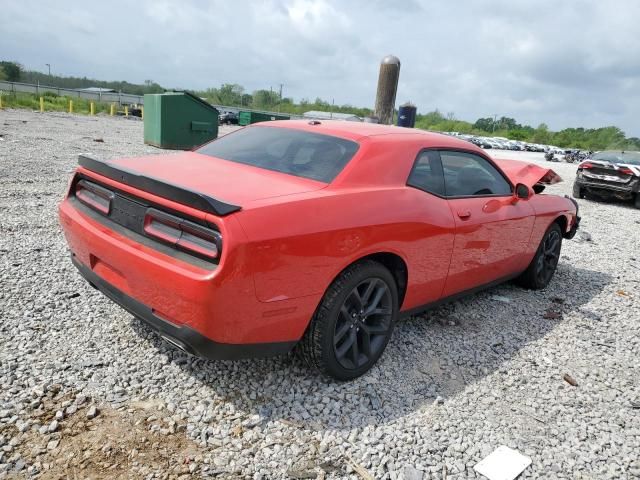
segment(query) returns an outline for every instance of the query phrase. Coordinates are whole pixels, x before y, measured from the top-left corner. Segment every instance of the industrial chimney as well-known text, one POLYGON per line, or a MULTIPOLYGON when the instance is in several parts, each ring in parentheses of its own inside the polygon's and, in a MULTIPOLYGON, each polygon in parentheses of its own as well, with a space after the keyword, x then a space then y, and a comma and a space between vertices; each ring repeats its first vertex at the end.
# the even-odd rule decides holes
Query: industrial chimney
POLYGON ((376 99, 375 104, 375 116, 379 119, 379 123, 384 124, 392 124, 400 69, 400 60, 396 57, 392 55, 388 55, 381 60, 376 99))

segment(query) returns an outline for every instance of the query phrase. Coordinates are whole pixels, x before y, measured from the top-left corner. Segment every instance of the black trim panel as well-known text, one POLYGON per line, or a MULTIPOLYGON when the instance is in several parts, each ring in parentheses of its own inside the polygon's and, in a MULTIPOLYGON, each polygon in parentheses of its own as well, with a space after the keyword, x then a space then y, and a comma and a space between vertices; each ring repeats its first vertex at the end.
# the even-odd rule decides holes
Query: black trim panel
POLYGON ((72 261, 83 277, 92 285, 117 304, 136 317, 144 321, 157 331, 166 340, 186 352, 203 358, 215 360, 235 360, 259 357, 268 357, 287 353, 296 345, 296 341, 267 343, 239 344, 228 344, 215 342, 190 328, 175 325, 155 315, 152 309, 117 289, 80 262, 72 254, 72 261))
POLYGON ((91 171, 111 179, 159 196, 166 198, 202 211, 222 216, 238 211, 241 207, 214 198, 201 193, 192 191, 151 177, 147 177, 131 171, 85 155, 79 155, 78 159, 79 165, 91 171))
POLYGON ((452 302, 479 292, 499 285, 515 278, 519 276, 522 272, 517 272, 519 273, 509 275, 479 286, 457 293, 430 303, 399 312, 399 317, 404 318, 409 317, 438 307, 444 304, 452 302))

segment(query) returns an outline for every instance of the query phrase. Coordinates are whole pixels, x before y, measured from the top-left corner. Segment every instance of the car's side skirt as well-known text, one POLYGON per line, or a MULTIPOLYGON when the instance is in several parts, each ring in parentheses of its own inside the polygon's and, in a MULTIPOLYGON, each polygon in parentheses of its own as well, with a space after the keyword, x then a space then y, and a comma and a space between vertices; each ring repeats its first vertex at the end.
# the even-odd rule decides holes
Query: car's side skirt
POLYGON ((440 299, 436 301, 406 310, 400 311, 399 316, 402 318, 406 318, 438 307, 444 304, 453 302, 462 298, 479 292, 496 286, 518 277, 523 273, 519 272, 495 280, 491 282, 440 299))

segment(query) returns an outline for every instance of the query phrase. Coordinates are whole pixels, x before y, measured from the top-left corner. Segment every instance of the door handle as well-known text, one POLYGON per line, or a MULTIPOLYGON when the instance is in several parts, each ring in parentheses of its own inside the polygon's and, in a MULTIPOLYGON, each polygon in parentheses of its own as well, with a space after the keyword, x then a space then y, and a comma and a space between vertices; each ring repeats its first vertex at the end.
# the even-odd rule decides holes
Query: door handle
POLYGON ((471 214, 472 213, 468 210, 458 210, 457 213, 458 217, 464 220, 470 218, 471 214))

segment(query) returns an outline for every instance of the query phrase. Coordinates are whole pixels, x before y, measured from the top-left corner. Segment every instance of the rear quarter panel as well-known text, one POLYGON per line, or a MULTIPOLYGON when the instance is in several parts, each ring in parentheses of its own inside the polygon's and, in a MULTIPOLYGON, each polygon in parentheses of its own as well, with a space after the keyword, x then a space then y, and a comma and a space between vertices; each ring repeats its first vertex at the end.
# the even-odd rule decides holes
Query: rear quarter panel
POLYGON ((358 259, 371 254, 383 252, 393 253, 401 257, 408 266, 408 290, 404 301, 407 308, 436 299, 440 296, 449 265, 453 240, 453 219, 447 206, 426 210, 418 198, 425 193, 407 187, 379 191, 356 191, 267 207, 257 210, 244 212, 238 217, 249 239, 248 252, 254 273, 256 294, 261 302, 271 302, 312 295, 319 298, 339 272, 358 259))
POLYGON ((446 201, 404 185, 421 145, 404 142, 398 147, 391 142, 383 148, 378 141, 373 149, 370 145, 362 145, 361 160, 367 163, 365 169, 351 164, 332 185, 321 191, 254 205, 237 214, 249 240, 247 248, 254 274, 256 294, 261 302, 274 302, 313 295, 316 305, 334 278, 350 264, 367 255, 383 252, 393 253, 402 258, 408 267, 408 287, 402 308, 409 308, 439 298, 449 266, 453 240, 453 219, 446 201))

